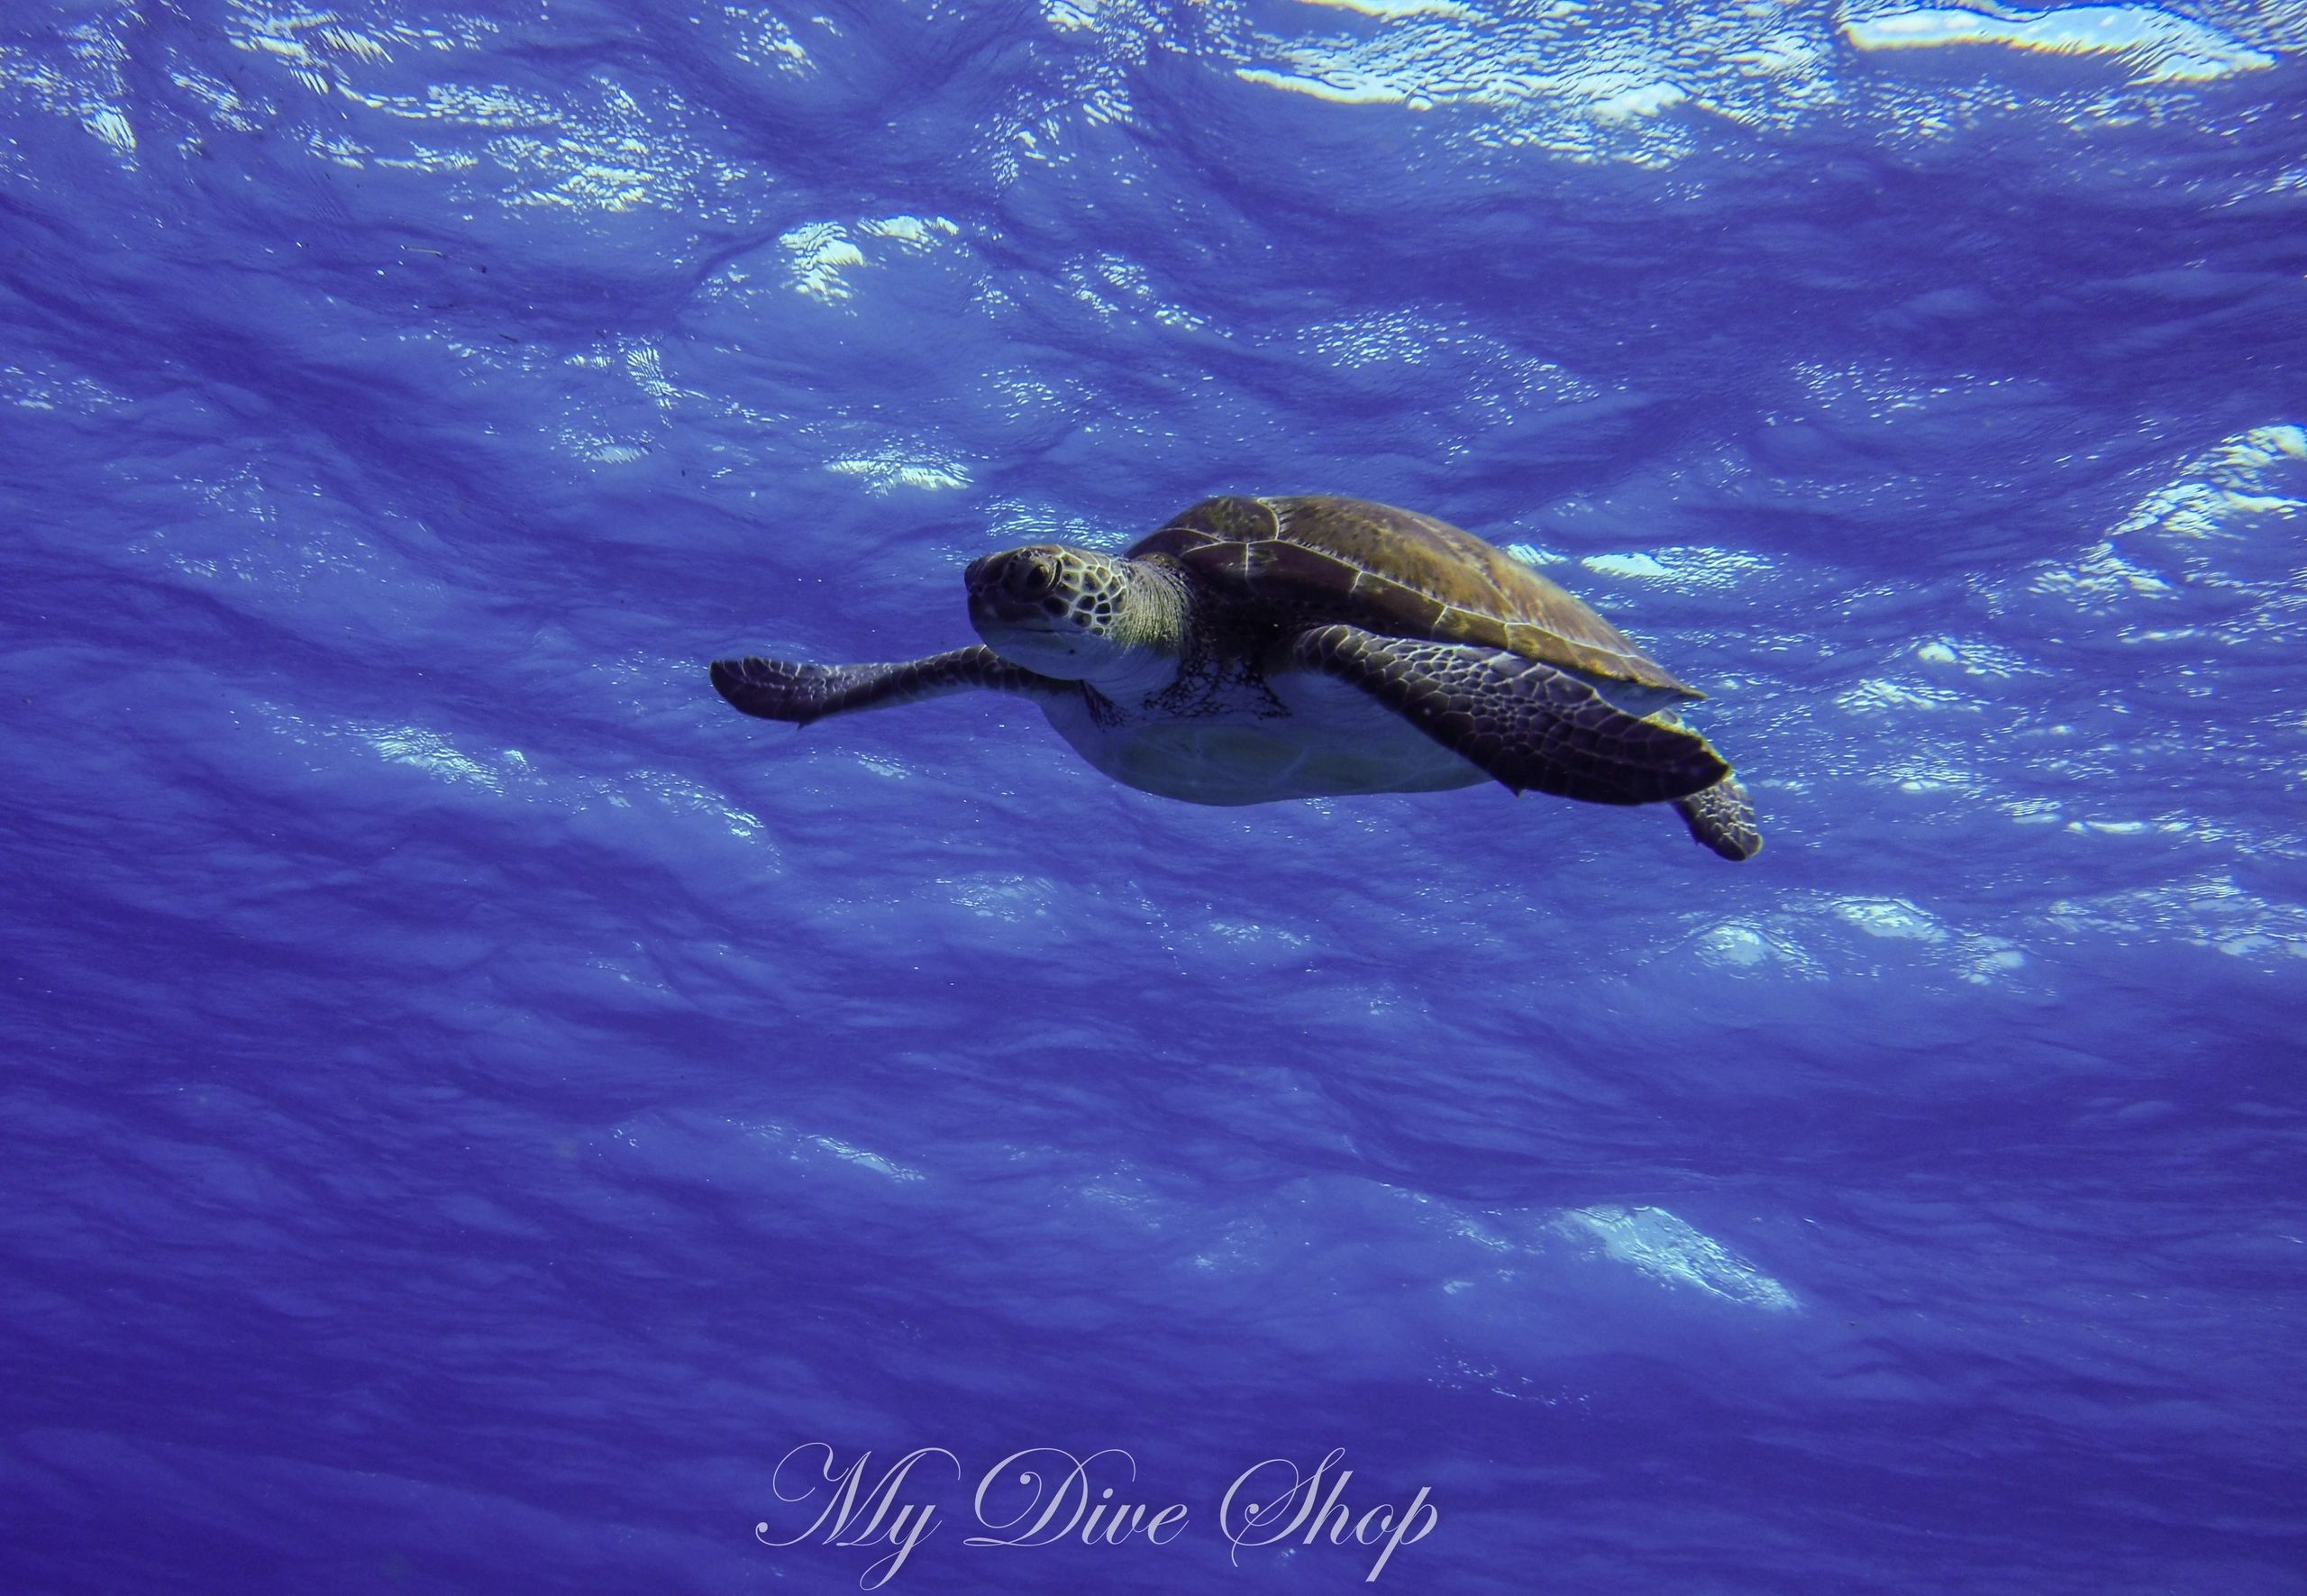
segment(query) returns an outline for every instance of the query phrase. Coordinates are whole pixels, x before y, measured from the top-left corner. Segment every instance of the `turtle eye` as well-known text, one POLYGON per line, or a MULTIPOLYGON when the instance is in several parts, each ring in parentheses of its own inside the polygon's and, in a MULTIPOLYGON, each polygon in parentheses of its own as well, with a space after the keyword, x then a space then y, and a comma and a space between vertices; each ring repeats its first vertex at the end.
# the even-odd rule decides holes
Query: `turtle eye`
POLYGON ((1054 563, 1044 558, 1035 557, 1018 562, 1013 588, 1022 598, 1038 598, 1050 592, 1055 583, 1056 572, 1054 563))

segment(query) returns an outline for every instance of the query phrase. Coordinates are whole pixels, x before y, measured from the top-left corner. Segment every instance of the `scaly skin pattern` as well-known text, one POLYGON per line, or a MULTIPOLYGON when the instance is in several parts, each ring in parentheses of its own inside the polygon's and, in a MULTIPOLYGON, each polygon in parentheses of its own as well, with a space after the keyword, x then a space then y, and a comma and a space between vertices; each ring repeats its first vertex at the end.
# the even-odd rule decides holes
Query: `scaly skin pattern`
POLYGON ((1500 649, 1389 637, 1340 624, 1300 633, 1292 648, 1297 663, 1355 685, 1515 791, 1534 789, 1584 801, 1627 805, 1682 799, 1713 787, 1730 769, 1698 734, 1653 719, 1637 718, 1613 707, 1584 681, 1545 664, 1500 649))
POLYGON ((1053 680, 1003 661, 987 647, 977 645, 909 661, 877 664, 830 666, 752 657, 713 661, 712 684, 729 703, 748 715, 800 725, 844 711, 890 706, 964 690, 985 689, 1032 694, 1080 691, 1074 684, 1053 680))
POLYGON ((1728 776, 1712 787, 1674 803, 1695 839, 1722 857, 1737 862, 1749 859, 1761 850, 1762 841, 1751 800, 1735 776, 1728 776))

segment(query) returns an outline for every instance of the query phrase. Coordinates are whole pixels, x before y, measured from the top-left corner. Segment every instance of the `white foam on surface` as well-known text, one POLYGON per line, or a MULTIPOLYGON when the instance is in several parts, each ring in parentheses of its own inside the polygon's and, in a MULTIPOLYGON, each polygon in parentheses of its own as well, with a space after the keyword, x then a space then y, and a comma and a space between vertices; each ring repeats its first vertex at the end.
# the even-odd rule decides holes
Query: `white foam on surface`
POLYGON ((935 492, 969 488, 973 479, 968 465, 958 459, 921 451, 901 442, 826 460, 823 468, 832 473, 858 478, 874 496, 885 496, 901 488, 935 492))
POLYGON ((1733 590, 1768 575, 1773 567, 1769 559, 1744 551, 1692 546, 1586 556, 1579 563, 1598 575, 1654 582, 1665 588, 1686 592, 1733 590))
POLYGON ((1565 1236, 1598 1243, 1603 1257, 1628 1265, 1666 1286, 1696 1290, 1721 1300, 1779 1313, 1798 1309, 1797 1300, 1783 1284, 1669 1211, 1661 1208, 1606 1205, 1569 1210, 1558 1215, 1555 1227, 1565 1236))
POLYGON ((1984 5, 1980 8, 1931 7, 1875 14, 1847 22, 1843 32, 1851 44, 1862 50, 1890 50, 1964 45, 1984 45, 2062 55, 2111 58, 2136 80, 2149 82, 2201 82, 2272 67, 2275 58, 2243 45, 2202 23, 2149 5, 2084 5, 2035 12, 1984 5))
MULTIPOLYGON (((730 1119, 725 1122, 748 1135, 778 1147, 794 1163, 807 1164, 822 1154, 898 1183, 920 1182, 926 1178, 923 1172, 862 1146, 829 1135, 804 1132, 778 1121, 750 1122, 730 1119)), ((638 1136, 630 1133, 630 1127, 620 1127, 617 1138, 635 1146, 641 1145, 638 1136)))
POLYGON ((778 242, 788 256, 789 278, 797 292, 830 305, 850 298, 857 289, 844 273, 881 263, 868 255, 860 240, 876 241, 899 255, 921 254, 958 235, 959 224, 944 216, 922 217, 901 214, 885 217, 862 219, 852 224, 831 220, 804 223, 783 232, 778 242))

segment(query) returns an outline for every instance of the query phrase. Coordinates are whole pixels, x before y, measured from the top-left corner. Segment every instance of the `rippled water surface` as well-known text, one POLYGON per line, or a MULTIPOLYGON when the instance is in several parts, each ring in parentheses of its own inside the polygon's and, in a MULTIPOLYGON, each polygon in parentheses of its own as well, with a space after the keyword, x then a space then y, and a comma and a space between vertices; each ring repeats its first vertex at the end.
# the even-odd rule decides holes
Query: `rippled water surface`
MULTIPOLYGON (((2307 812, 2307 9, 2260 0, 2069 6, 1408 0, 753 5, 32 0, 0 19, 0 1585, 13 1591, 853 1590, 891 1546, 826 1546, 822 1446, 868 1486, 909 1451, 933 1526, 885 1589, 1161 1592, 1363 1588, 1378 1547, 1244 1530, 1243 1503, 1336 1447, 1352 1513, 1432 1509, 1377 1586, 1432 1592, 2280 1591, 2304 1590, 2307 812), (1414 506, 1510 545, 1710 693, 1703 723, 1753 786, 1770 844, 1744 867, 1694 849, 1671 816, 1477 789, 1224 810, 1163 802, 1097 776, 1021 700, 963 697, 794 731, 732 714, 703 676, 716 654, 895 660, 969 643, 958 571, 980 552, 1043 539, 1117 550, 1205 493, 1317 491, 1414 506), (979 1479, 1028 1447, 1091 1455, 1091 1496, 1187 1510, 1166 1540, 972 1548, 979 1479)), ((1032 1494, 1003 1471, 982 1509, 1003 1521, 1032 1494)))

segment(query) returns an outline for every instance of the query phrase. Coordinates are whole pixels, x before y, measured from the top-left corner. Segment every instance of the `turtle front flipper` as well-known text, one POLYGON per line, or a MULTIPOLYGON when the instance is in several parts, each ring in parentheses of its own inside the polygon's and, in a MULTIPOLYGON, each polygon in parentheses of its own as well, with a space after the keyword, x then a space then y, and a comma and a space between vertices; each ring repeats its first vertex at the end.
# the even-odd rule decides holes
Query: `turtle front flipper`
POLYGON ((711 664, 711 680, 721 696, 744 714, 802 725, 834 714, 892 706, 963 690, 983 689, 1035 694, 1080 692, 1078 685, 1046 678, 1005 661, 980 644, 906 662, 829 666, 752 657, 716 661, 711 664))
POLYGON ((1639 717, 1619 709, 1577 676, 1518 654, 1491 647, 1390 637, 1343 624, 1301 632, 1292 644, 1297 663, 1357 687, 1517 793, 1530 789, 1584 801, 1625 805, 1686 799, 1717 787, 1730 769, 1700 735, 1658 718, 1639 717))
POLYGON ((1741 861, 1753 857, 1763 846, 1750 796, 1734 776, 1727 776, 1714 785, 1696 794, 1673 801, 1695 840, 1728 860, 1741 861))

